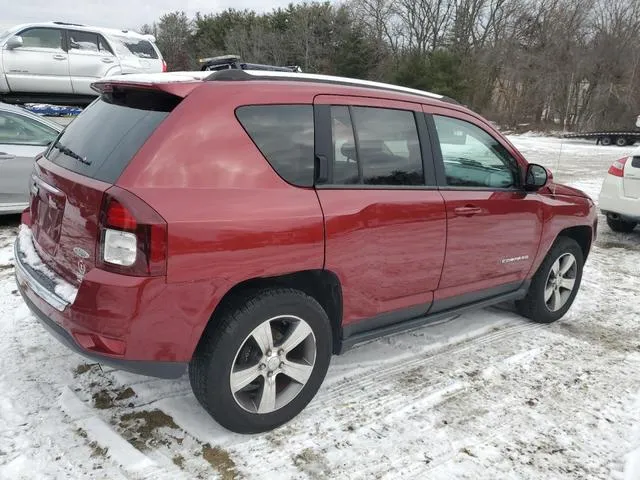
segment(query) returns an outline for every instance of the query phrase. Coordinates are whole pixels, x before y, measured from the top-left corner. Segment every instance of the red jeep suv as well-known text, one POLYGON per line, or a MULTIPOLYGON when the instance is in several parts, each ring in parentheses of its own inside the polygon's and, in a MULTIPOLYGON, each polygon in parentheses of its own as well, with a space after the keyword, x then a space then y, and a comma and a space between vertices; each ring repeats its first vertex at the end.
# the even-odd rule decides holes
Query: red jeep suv
POLYGON ((512 144, 481 117, 446 97, 401 87, 336 77, 281 72, 228 70, 224 71, 114 77, 94 84, 101 96, 81 113, 36 162, 31 180, 31 202, 15 245, 16 278, 25 301, 42 323, 65 345, 99 362, 147 375, 176 379, 187 370, 196 398, 219 423, 236 432, 259 432, 274 428, 296 416, 316 394, 328 369, 331 355, 363 341, 425 324, 464 311, 514 299, 521 314, 537 322, 552 322, 566 314, 579 288, 584 263, 597 230, 594 204, 583 192, 553 183, 546 168, 527 162, 512 144))

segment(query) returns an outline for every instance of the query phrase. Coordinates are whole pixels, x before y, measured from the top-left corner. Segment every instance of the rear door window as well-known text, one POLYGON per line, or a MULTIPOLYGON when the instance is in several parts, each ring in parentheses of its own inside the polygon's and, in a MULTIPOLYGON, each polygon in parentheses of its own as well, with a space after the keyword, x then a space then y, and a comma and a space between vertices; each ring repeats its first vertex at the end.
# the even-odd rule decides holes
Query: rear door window
POLYGON ((77 51, 83 52, 98 53, 99 49, 98 40, 98 35, 94 33, 79 31, 68 31, 69 39, 69 47, 72 52, 77 51))
POLYGON ((236 111, 236 116, 255 144, 277 173, 286 181, 296 186, 312 186, 314 178, 314 126, 313 107, 309 105, 257 105, 239 107, 236 111))
POLYGON ((150 41, 140 39, 121 37, 117 37, 116 40, 122 48, 118 49, 125 55, 132 55, 144 59, 157 59, 159 58, 157 53, 150 41))
POLYGON ((60 166, 79 174, 109 183, 114 183, 122 173, 133 157, 178 102, 177 96, 161 96, 142 91, 131 91, 126 93, 101 97, 84 110, 63 132, 46 153, 47 159, 60 166))
POLYGON ((331 106, 332 137, 334 148, 333 184, 353 184, 403 186, 417 186, 425 184, 420 143, 414 113, 410 111, 383 108, 331 106))

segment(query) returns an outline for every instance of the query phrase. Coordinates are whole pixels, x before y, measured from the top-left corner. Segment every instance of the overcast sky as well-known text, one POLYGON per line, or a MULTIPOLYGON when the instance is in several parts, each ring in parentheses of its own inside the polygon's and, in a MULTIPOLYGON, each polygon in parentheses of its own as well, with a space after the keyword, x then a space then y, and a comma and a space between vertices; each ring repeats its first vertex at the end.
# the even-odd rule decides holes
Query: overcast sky
POLYGON ((124 0, 0 0, 0 32, 16 24, 47 21, 61 21, 88 24, 94 26, 135 29, 146 23, 151 23, 165 13, 177 10, 185 10, 190 17, 199 11, 203 13, 214 13, 229 8, 241 9, 248 8, 263 12, 281 6, 286 6, 291 0, 124 0))

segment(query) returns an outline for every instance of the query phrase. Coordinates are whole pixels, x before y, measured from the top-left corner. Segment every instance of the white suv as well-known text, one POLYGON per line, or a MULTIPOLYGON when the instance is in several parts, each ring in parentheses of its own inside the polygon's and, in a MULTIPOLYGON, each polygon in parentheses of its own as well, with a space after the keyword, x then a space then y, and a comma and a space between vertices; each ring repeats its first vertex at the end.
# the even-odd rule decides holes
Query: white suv
POLYGON ((0 100, 19 102, 36 102, 82 104, 90 103, 97 95, 90 87, 91 83, 102 77, 134 73, 152 73, 166 71, 166 65, 152 35, 142 35, 131 31, 107 29, 60 22, 22 24, 0 34, 0 100))
POLYGON ((608 224, 611 229, 618 232, 631 232, 640 221, 640 148, 636 148, 630 155, 615 161, 610 168, 603 183, 599 199, 599 208, 606 215, 608 224))

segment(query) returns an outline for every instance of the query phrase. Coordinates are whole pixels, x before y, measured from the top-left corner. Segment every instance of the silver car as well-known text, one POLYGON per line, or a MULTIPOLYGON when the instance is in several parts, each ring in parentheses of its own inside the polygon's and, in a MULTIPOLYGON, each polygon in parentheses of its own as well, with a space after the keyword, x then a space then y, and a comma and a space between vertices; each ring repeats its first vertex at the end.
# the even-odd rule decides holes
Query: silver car
POLYGON ((74 104, 89 104, 98 94, 90 88, 91 83, 100 78, 115 75, 137 73, 156 73, 166 71, 166 65, 152 35, 144 35, 126 30, 116 30, 59 22, 22 24, 0 34, 0 100, 22 103, 31 102, 74 104))
POLYGON ((0 103, 0 214, 20 213, 28 206, 29 192, 29 179, 32 172, 34 157, 46 149, 47 145, 54 141, 63 127, 42 117, 33 114, 24 109, 16 106, 0 103))

